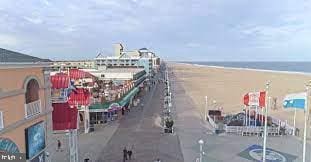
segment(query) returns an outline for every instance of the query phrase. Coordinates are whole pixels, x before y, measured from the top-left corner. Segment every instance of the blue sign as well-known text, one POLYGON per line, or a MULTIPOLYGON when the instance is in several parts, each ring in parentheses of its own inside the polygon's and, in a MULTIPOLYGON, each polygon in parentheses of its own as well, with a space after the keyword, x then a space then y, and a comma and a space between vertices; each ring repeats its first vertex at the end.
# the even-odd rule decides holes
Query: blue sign
POLYGON ((44 151, 42 152, 30 161, 31 162, 45 162, 45 152, 44 151))
MULTIPOLYGON (((263 153, 263 147, 259 145, 252 145, 246 149, 237 155, 239 155, 239 156, 249 160, 258 162, 262 161, 263 153)), ((298 157, 293 155, 292 155, 274 150, 269 148, 267 148, 266 151, 266 161, 269 162, 284 162, 293 161, 298 157)))
POLYGON ((19 153, 19 150, 17 146, 14 142, 9 139, 5 138, 0 138, 0 152, 9 153, 19 153))
POLYGON ((33 125, 25 130, 26 146, 26 158, 29 159, 36 155, 45 148, 45 131, 44 122, 41 122, 34 125, 33 125))

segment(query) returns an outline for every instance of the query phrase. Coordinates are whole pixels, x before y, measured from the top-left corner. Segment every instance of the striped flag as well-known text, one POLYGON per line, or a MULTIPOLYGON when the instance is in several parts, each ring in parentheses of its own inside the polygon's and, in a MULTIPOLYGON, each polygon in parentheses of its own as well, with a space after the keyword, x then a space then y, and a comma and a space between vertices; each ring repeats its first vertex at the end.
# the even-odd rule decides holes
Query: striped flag
POLYGON ((247 93, 246 96, 245 94, 243 99, 244 101, 244 105, 249 106, 254 106, 265 107, 266 92, 264 91, 260 92, 255 92, 247 93))
POLYGON ((307 93, 305 92, 301 92, 303 93, 295 93, 286 95, 283 101, 283 106, 285 109, 290 108, 306 109, 305 108, 305 104, 307 96, 307 93))

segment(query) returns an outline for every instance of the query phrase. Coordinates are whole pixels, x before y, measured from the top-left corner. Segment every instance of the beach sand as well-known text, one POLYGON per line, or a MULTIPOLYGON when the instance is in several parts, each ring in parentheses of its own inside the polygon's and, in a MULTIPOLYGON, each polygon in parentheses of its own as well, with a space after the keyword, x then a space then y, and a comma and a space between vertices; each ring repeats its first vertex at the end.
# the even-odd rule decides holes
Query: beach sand
MULTIPOLYGON (((197 108, 203 113, 205 105, 205 95, 208 99, 208 109, 212 109, 222 107, 225 114, 241 112, 244 108, 243 101, 243 97, 246 93, 251 92, 265 90, 266 83, 269 79, 271 82, 269 93, 269 97, 276 98, 276 106, 270 109, 269 110, 269 114, 282 120, 287 120, 290 125, 293 125, 294 111, 284 110, 283 107, 283 99, 286 94, 305 91, 305 84, 309 80, 311 80, 311 76, 304 74, 297 74, 261 71, 211 67, 198 66, 186 64, 170 63, 169 65, 173 70, 173 72, 182 84, 185 89, 188 96, 192 98, 197 108)), ((304 123, 304 115, 303 111, 297 111, 296 126, 302 130, 304 123)))

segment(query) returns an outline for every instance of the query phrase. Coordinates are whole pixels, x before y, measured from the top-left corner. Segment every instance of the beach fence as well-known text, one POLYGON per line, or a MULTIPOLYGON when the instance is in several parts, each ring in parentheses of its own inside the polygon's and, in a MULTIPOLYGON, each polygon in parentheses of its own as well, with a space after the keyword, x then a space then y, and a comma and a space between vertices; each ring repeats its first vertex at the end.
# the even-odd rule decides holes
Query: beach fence
MULTIPOLYGON (((245 136, 262 136, 264 132, 264 127, 262 126, 256 126, 258 127, 252 126, 229 126, 225 125, 225 129, 226 133, 233 134, 235 134, 245 136)), ((268 127, 267 130, 267 134, 270 136, 276 136, 280 135, 278 127, 268 127)))
MULTIPOLYGON (((264 126, 231 126, 225 125, 224 128, 225 128, 225 132, 231 134, 235 134, 245 136, 251 136, 255 135, 260 136, 263 134, 264 130, 264 126)), ((287 123, 287 122, 274 117, 271 117, 272 121, 272 123, 276 124, 278 126, 271 127, 270 125, 267 129, 267 134, 270 136, 290 135, 292 135, 295 130, 295 128, 288 124, 287 123)))

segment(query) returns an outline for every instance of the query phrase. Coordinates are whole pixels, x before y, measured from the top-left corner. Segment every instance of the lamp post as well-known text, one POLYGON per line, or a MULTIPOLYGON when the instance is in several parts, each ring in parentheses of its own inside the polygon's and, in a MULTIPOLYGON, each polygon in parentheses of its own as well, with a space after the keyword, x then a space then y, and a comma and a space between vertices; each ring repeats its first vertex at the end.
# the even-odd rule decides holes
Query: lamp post
POLYGON ((205 97, 205 106, 204 117, 204 121, 208 120, 207 119, 207 111, 208 103, 208 99, 206 95, 205 97))
POLYGON ((200 146, 200 155, 199 162, 202 162, 203 156, 203 146, 204 142, 201 138, 198 142, 200 146))

